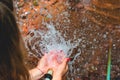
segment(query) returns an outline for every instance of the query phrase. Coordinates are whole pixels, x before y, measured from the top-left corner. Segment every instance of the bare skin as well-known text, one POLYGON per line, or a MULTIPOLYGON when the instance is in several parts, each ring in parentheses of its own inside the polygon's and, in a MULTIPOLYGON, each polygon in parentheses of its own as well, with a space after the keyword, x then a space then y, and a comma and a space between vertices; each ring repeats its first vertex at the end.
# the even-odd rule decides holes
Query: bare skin
MULTIPOLYGON (((35 80, 39 79, 45 75, 43 74, 46 74, 49 69, 49 67, 47 63, 47 59, 46 56, 43 56, 39 62, 38 61, 38 66, 35 68, 29 71, 29 72, 31 76, 31 80, 35 80)), ((53 80, 62 80, 63 74, 64 76, 68 69, 67 61, 68 62, 67 58, 65 58, 62 63, 58 65, 57 60, 56 63, 58 66, 55 67, 57 68, 52 69, 54 73, 53 74, 53 80)))

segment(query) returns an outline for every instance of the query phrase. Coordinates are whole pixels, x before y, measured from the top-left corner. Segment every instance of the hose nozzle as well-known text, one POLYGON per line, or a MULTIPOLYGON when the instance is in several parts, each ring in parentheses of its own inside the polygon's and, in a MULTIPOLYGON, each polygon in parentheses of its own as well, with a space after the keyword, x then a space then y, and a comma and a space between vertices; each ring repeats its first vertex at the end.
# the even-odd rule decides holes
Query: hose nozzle
POLYGON ((45 74, 45 80, 52 80, 53 76, 52 77, 53 71, 52 70, 48 70, 48 72, 49 73, 45 74))

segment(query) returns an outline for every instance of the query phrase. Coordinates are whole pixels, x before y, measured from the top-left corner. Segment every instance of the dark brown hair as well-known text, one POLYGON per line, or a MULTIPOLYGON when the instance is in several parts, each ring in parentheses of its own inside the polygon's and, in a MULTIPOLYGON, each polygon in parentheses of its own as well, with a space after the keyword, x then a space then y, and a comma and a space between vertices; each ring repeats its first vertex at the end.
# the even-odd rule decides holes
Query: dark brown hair
POLYGON ((0 2, 1 2, 5 5, 12 11, 14 10, 13 4, 13 0, 0 0, 0 2))
POLYGON ((21 43, 20 31, 19 30, 14 16, 10 9, 9 9, 4 5, 0 2, 0 80, 29 80, 29 74, 24 64, 23 59, 23 52, 20 45, 21 43))

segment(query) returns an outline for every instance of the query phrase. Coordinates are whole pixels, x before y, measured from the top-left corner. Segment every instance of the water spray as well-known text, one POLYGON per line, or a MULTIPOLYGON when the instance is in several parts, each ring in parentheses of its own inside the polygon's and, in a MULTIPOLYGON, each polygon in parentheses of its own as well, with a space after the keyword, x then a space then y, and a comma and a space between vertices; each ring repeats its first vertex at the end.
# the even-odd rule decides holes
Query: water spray
MULTIPOLYGON (((49 69, 51 70, 48 70, 47 74, 45 74, 45 80, 52 80, 53 76, 52 77, 53 73, 53 70, 49 69)), ((68 62, 73 60, 73 58, 67 58, 67 60, 68 62)))

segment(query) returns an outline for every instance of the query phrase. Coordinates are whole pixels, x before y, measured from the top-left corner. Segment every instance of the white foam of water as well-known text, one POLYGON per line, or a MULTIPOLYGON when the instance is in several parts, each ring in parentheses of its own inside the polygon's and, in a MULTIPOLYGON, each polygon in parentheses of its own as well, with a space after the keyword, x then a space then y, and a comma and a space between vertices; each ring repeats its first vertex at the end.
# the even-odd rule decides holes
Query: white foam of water
MULTIPOLYGON (((54 25, 51 23, 50 24, 46 23, 46 27, 49 29, 47 31, 43 30, 31 30, 31 32, 35 34, 34 35, 33 37, 26 37, 27 41, 29 41, 29 42, 36 37, 40 37, 42 39, 39 41, 34 42, 34 46, 33 44, 32 49, 35 49, 35 44, 39 44, 41 52, 43 53, 41 54, 47 53, 52 50, 62 50, 66 55, 68 58, 72 53, 73 49, 77 47, 79 44, 81 40, 82 39, 79 39, 76 41, 72 43, 71 44, 71 40, 66 41, 63 37, 61 33, 57 30, 56 30, 54 25)), ((80 55, 81 51, 80 53, 80 50, 78 51, 79 53, 76 53, 75 58, 80 55)), ((30 45, 32 45, 31 43, 30 45)), ((37 50, 36 51, 37 53, 37 50)))
POLYGON ((46 26, 48 29, 48 31, 44 33, 40 31, 41 38, 42 38, 40 46, 43 46, 45 48, 41 50, 43 51, 41 52, 49 52, 51 50, 63 50, 64 54, 65 52, 67 55, 70 50, 71 49, 75 48, 79 43, 78 41, 78 44, 69 43, 72 42, 70 40, 66 41, 65 40, 61 35, 61 33, 55 29, 54 25, 52 23, 50 24, 46 24, 46 26))

